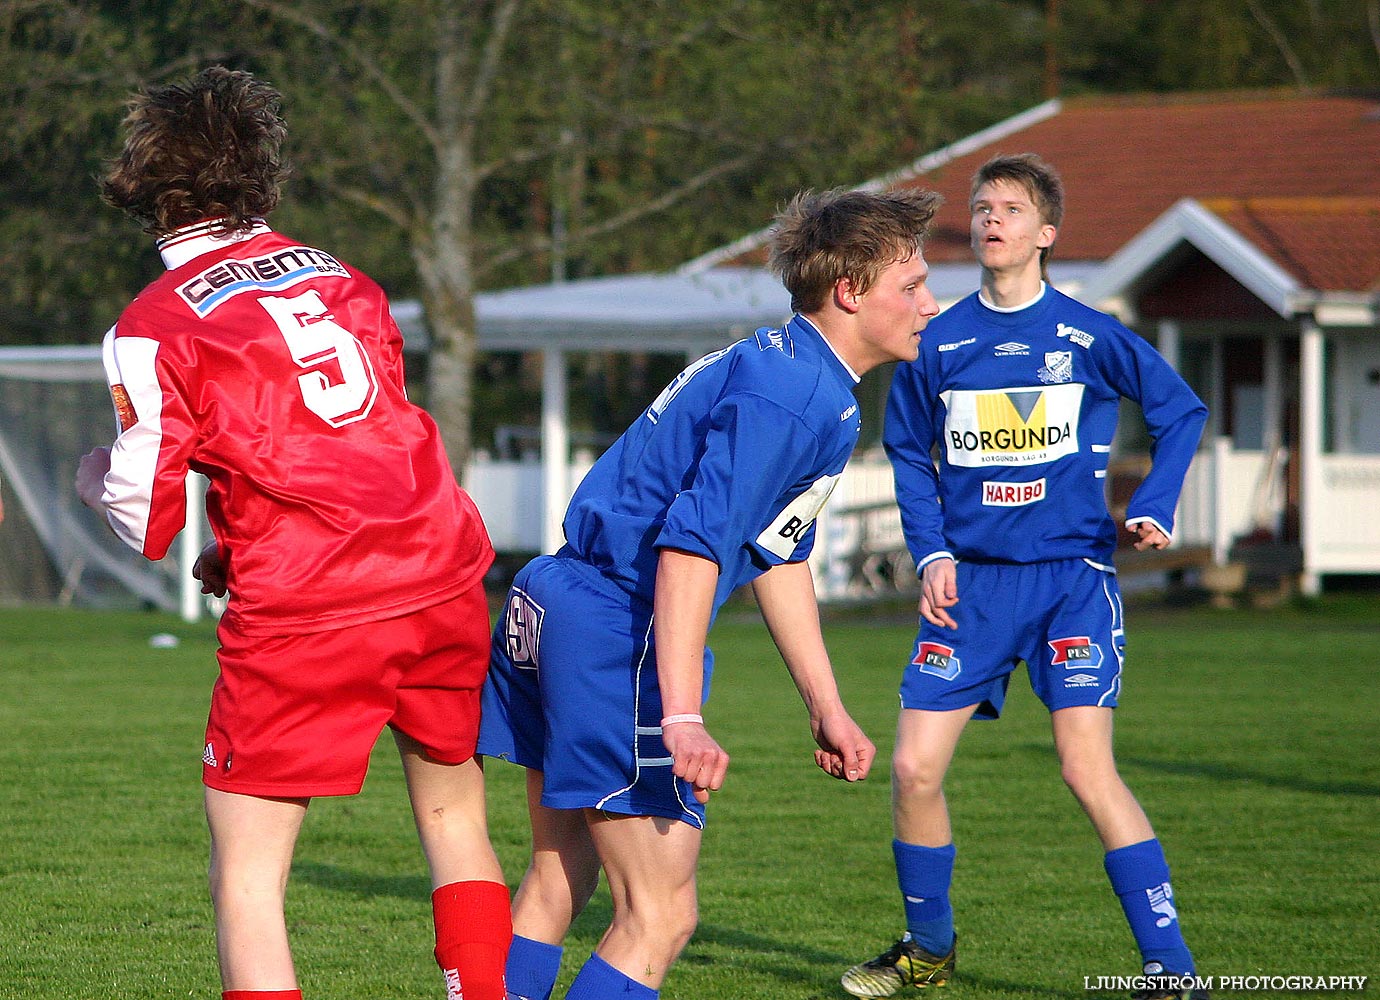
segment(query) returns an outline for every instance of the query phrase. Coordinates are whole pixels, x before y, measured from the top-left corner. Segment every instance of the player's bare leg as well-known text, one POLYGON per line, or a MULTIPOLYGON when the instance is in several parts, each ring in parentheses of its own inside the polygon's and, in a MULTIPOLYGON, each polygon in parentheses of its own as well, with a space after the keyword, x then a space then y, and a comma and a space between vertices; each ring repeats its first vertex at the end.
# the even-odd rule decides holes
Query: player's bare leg
POLYGON ((309 799, 271 799, 205 789, 205 805, 211 837, 209 883, 215 914, 217 947, 224 990, 295 990, 297 983, 285 925, 284 906, 285 892, 295 843, 307 810, 309 799))
POLYGON ((512 937, 510 901, 501 867, 489 841, 482 767, 477 757, 456 765, 435 761, 412 737, 393 731, 402 762, 417 829, 431 875, 433 912, 436 929, 435 955, 447 986, 447 997, 467 996, 472 1000, 504 1000, 504 964, 512 937))
POLYGON ((976 709, 977 705, 950 711, 927 711, 903 709, 898 719, 897 740, 892 759, 892 791, 893 825, 896 839, 909 843, 938 847, 952 843, 952 834, 946 802, 943 791, 943 782, 964 728, 976 709))
POLYGON ((422 847, 431 875, 433 888, 452 882, 479 880, 504 883, 501 867, 489 840, 482 768, 477 757, 458 765, 437 762, 412 738, 395 731, 394 736, 402 761, 410 799, 422 847))
POLYGON ((1061 765, 1062 777, 1092 822, 1105 850, 1109 851, 1153 838, 1154 832, 1142 808, 1117 771, 1113 750, 1113 710, 1107 707, 1079 706, 1056 710, 1051 716, 1055 746, 1061 765))
POLYGON ((591 834, 609 882, 614 919, 596 949, 598 956, 630 979, 650 989, 658 990, 667 972, 691 936, 697 924, 696 869, 702 836, 700 830, 686 823, 656 816, 613 816, 593 810, 585 810, 591 834))
POLYGON ((892 759, 893 850, 906 918, 906 932, 889 949, 846 970, 840 983, 849 994, 864 997, 886 997, 915 988, 943 987, 953 976, 956 966, 956 944, 948 888, 952 874, 954 853, 949 815, 942 785, 962 733, 977 705, 949 711, 902 709, 898 719, 896 744, 892 759))
POLYGON ((543 773, 529 768, 527 772, 528 805, 532 835, 532 852, 528 868, 514 898, 513 909, 514 932, 524 937, 552 945, 560 945, 572 921, 582 912, 598 885, 600 863, 582 810, 551 809, 540 804, 543 773))
MULTIPOLYGON (((1194 972, 1194 959, 1183 938, 1164 852, 1139 804, 1116 770, 1112 746, 1113 709, 1081 705, 1052 712, 1052 725, 1064 779, 1091 820, 1106 851, 1104 866, 1113 890, 1119 900, 1142 957, 1144 974, 1150 976, 1168 973, 1182 976, 1194 972)), ((1205 997, 1206 991, 1150 988, 1134 995, 1141 1000, 1186 996, 1205 997)))

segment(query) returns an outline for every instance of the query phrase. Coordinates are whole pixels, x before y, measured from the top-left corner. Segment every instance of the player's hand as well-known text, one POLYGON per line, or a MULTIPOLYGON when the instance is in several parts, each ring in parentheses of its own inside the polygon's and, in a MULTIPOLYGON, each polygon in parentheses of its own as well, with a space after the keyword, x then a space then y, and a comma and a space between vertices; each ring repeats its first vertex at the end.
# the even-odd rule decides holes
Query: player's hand
POLYGON ((663 742, 673 758, 673 773, 693 786, 695 798, 702 804, 707 802, 711 792, 719 790, 723 785, 730 758, 708 732, 703 724, 694 722, 681 722, 663 727, 662 734, 663 742))
POLYGON ((849 715, 842 710, 834 714, 811 720, 811 727, 814 738, 819 747, 814 753, 817 766, 835 778, 851 782, 864 780, 868 775, 876 755, 876 747, 849 715))
POLYGON ((205 546, 193 564, 192 575, 201 582, 201 593, 224 597, 227 591, 225 566, 220 554, 217 542, 213 540, 205 546))
POLYGON ((921 579, 921 595, 919 603, 919 612, 924 619, 937 626, 953 629, 957 627, 956 622, 947 610, 958 603, 955 562, 948 558, 939 558, 925 565, 921 579))
POLYGON ((1148 549, 1158 550, 1166 548, 1171 540, 1158 528, 1150 522, 1142 521, 1129 526, 1128 530, 1137 537, 1133 545, 1134 549, 1138 551, 1144 551, 1148 549))
POLYGON ((110 449, 106 447, 98 447, 81 458, 78 467, 75 483, 77 495, 85 505, 97 511, 103 510, 102 498, 105 489, 104 480, 110 466, 110 449))

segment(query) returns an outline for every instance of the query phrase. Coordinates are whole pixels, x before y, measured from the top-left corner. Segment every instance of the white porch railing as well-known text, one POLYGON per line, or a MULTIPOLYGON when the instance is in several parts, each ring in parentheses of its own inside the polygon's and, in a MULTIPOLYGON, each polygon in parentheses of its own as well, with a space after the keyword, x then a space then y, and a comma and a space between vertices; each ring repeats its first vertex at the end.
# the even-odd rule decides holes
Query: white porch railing
POLYGON ((1380 455, 1321 455, 1319 483, 1322 494, 1308 503, 1311 526, 1304 555, 1306 571, 1316 573, 1380 573, 1380 455))
POLYGON ((1225 564, 1233 540, 1262 528, 1272 533, 1278 531, 1284 508, 1285 453, 1281 450, 1272 461, 1269 453, 1258 450, 1234 450, 1228 438, 1218 438, 1210 449, 1202 449, 1196 454, 1185 480, 1176 517, 1175 544, 1210 546, 1216 563, 1225 564))
MULTIPOLYGON (((1224 438, 1210 450, 1200 450, 1189 471, 1179 505, 1176 543, 1212 546, 1217 563, 1225 562, 1232 541, 1261 527, 1276 533, 1284 512, 1286 468, 1282 450, 1272 464, 1266 451, 1233 450, 1224 438)), ((1319 457, 1319 473, 1313 495, 1306 497, 1300 516, 1304 519, 1304 573, 1380 573, 1380 455, 1350 455, 1326 454, 1319 457)))

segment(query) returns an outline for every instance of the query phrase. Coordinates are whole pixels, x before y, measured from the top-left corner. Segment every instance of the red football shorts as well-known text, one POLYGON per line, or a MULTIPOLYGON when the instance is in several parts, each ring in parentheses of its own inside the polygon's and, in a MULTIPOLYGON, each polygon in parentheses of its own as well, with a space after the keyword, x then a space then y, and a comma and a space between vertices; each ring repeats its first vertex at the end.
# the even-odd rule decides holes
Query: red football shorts
POLYGON ((481 583, 455 599, 400 617, 293 637, 244 636, 222 621, 218 634, 220 675, 213 689, 203 757, 203 781, 207 786, 229 792, 268 797, 302 797, 357 794, 363 785, 372 749, 385 725, 416 739, 434 760, 460 764, 474 755, 480 717, 480 693, 489 665, 490 638, 488 608, 481 583))

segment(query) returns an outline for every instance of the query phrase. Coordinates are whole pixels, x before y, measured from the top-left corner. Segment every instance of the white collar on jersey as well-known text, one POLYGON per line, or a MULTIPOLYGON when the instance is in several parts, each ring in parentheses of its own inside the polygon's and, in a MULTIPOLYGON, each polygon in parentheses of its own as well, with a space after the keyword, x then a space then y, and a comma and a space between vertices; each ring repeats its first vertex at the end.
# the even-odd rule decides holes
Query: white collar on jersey
POLYGON ((224 219, 210 219, 182 228, 158 240, 157 248, 167 269, 172 270, 208 252, 221 249, 271 231, 264 219, 256 219, 249 229, 227 233, 215 231, 224 225, 224 219))
POLYGON ((983 306, 995 312, 1002 313, 1012 313, 1021 311, 1039 302, 1044 295, 1047 287, 1045 282, 1041 281, 1039 291, 1030 300, 1012 307, 1000 307, 993 304, 986 299, 979 290, 978 298, 983 306))

